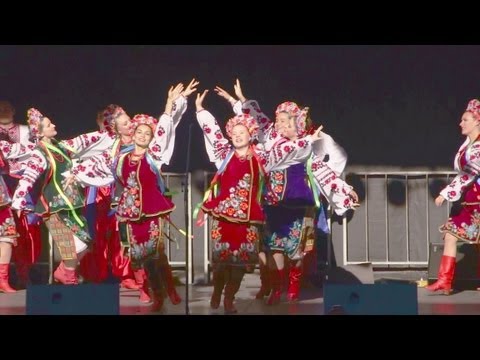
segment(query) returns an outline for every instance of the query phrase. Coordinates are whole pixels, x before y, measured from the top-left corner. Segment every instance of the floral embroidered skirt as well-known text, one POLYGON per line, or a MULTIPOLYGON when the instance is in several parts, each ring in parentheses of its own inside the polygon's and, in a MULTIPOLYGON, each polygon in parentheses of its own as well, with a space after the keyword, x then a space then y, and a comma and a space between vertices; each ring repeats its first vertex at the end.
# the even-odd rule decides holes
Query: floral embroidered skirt
POLYGON ((478 242, 480 235, 480 186, 475 182, 468 187, 463 196, 460 207, 453 206, 451 212, 450 216, 446 223, 439 228, 440 232, 444 232, 449 233, 456 237, 460 240, 470 242, 478 242))
POLYGON ((256 265, 258 262, 258 250, 260 226, 258 224, 246 223, 245 224, 228 222, 221 219, 212 218, 211 232, 212 246, 212 263, 215 264, 246 266, 256 265))
POLYGON ((0 209, 0 242, 7 242, 11 243, 16 244, 16 239, 18 236, 17 229, 14 217, 10 206, 2 206, 0 209))
POLYGON ((136 269, 143 267, 145 261, 154 258, 163 258, 165 251, 164 236, 163 225, 164 221, 160 216, 144 218, 139 221, 120 222, 119 227, 122 244, 129 247, 129 251, 132 267, 136 269))
POLYGON ((277 251, 282 252, 292 260, 298 260, 304 257, 304 252, 313 250, 314 232, 313 219, 314 213, 312 207, 304 208, 290 208, 282 206, 266 206, 265 209, 267 223, 265 231, 264 246, 266 251, 277 251))

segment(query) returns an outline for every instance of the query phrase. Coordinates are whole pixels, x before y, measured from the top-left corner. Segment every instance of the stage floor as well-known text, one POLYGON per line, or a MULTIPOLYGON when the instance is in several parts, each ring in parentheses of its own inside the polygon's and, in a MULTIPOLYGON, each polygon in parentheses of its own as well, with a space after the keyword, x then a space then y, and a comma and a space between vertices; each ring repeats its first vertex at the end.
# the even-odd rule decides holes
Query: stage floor
MULTIPOLYGON (((267 306, 260 300, 255 300, 254 296, 258 290, 260 281, 258 273, 246 275, 236 298, 236 306, 238 310, 238 315, 323 315, 324 313, 322 289, 313 286, 303 289, 298 303, 290 304, 285 301, 276 306, 267 306)), ((480 315, 480 291, 469 290, 457 292, 449 296, 433 294, 422 288, 418 288, 418 315, 480 315)), ((138 291, 132 290, 120 289, 120 315, 185 315, 187 311, 185 300, 185 285, 179 285, 176 290, 184 300, 178 305, 172 305, 167 298, 163 309, 160 313, 152 313, 150 309, 151 305, 138 303, 138 291)), ((190 315, 223 315, 223 306, 216 310, 210 309, 209 302, 213 286, 194 285, 189 287, 189 296, 188 311, 190 315)), ((26 290, 21 290, 13 294, 0 293, 0 315, 26 315, 26 290)))

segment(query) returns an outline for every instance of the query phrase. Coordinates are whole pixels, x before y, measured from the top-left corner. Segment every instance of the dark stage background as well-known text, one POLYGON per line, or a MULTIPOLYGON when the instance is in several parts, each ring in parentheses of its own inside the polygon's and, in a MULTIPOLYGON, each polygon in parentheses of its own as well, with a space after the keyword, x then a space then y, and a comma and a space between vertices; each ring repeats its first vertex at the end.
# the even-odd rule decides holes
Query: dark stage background
MULTIPOLYGON (((233 94, 233 83, 237 77, 241 80, 245 95, 258 100, 266 113, 272 116, 276 105, 288 99, 311 107, 313 118, 347 150, 351 165, 438 166, 451 166, 455 152, 463 140, 457 125, 469 99, 480 96, 480 46, 400 46, 244 45, 227 46, 211 45, 123 45, 23 46, 0 46, 0 97, 9 99, 17 108, 17 122, 24 122, 27 107, 35 106, 57 123, 60 139, 95 129, 95 113, 109 103, 119 103, 132 116, 137 113, 146 113, 156 116, 163 110, 168 86, 180 81, 186 84, 195 76, 201 83, 199 89, 212 89, 204 105, 223 123, 231 114, 230 106, 213 92, 214 85, 221 85, 233 94)), ((187 113, 177 131, 177 141, 171 165, 165 170, 181 172, 185 170, 186 144, 189 123, 194 122, 191 169, 211 169, 204 148, 201 132, 195 121, 194 100, 192 95, 187 113)))

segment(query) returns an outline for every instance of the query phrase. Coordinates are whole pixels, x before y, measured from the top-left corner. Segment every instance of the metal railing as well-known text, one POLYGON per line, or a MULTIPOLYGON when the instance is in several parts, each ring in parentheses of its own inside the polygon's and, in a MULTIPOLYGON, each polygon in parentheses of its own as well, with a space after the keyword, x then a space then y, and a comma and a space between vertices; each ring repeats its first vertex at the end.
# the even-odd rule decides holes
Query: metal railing
MULTIPOLYGON (((356 230, 363 227, 363 237, 358 230, 350 236, 353 221, 347 221, 347 216, 343 217, 342 225, 343 249, 343 264, 356 264, 364 262, 370 262, 375 266, 397 266, 424 267, 428 265, 431 219, 431 208, 434 203, 434 198, 437 194, 432 194, 431 183, 433 178, 444 180, 448 184, 451 176, 455 176, 456 172, 448 171, 392 171, 384 172, 373 171, 369 172, 355 172, 349 175, 359 176, 363 181, 364 187, 364 201, 354 215, 356 230), (403 229, 405 240, 401 245, 395 248, 405 255, 403 259, 392 259, 392 245, 391 241, 392 229, 392 218, 390 211, 392 206, 396 207, 395 213, 400 216, 399 211, 404 211, 405 219, 403 229), (383 197, 383 205, 382 203, 384 226, 384 244, 378 243, 382 240, 378 232, 375 237, 377 245, 385 250, 384 256, 380 256, 377 252, 374 257, 371 252, 375 248, 372 244, 371 224, 382 220, 378 217, 379 198, 383 197), (404 204, 391 204, 389 189, 392 181, 399 181, 403 178, 404 188, 404 204), (424 234, 419 231, 413 231, 411 227, 413 220, 418 221, 424 217, 425 225, 424 234), (364 256, 359 258, 357 249, 357 255, 355 260, 352 259, 352 247, 359 246, 358 242, 363 240, 364 256), (424 251, 419 249, 416 259, 412 259, 412 238, 414 238, 415 245, 424 247, 424 251), (372 196, 378 195, 377 199, 372 198, 369 187, 373 179, 377 180, 377 190, 372 196), (418 196, 415 201, 420 203, 424 198, 425 206, 423 210, 418 206, 412 207, 410 203, 413 196, 418 196), (413 181, 426 183, 424 189, 412 188, 413 181), (378 179, 383 179, 383 196, 380 196, 378 189, 378 179), (375 216, 371 213, 372 207, 376 207, 375 216), (364 215, 358 219, 359 214, 364 215), (371 204, 374 200, 375 204, 371 204)), ((450 214, 450 203, 446 203, 444 216, 436 226, 440 226, 450 214)), ((395 235, 401 235, 401 231, 398 227, 399 221, 395 221, 397 227, 395 235)))

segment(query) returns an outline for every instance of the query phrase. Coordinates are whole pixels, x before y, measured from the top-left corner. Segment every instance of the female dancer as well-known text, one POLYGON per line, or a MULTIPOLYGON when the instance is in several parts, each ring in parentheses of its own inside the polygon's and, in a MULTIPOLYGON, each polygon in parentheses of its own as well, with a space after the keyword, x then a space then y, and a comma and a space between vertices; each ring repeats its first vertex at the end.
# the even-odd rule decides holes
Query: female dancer
POLYGON ((206 149, 210 159, 219 169, 212 182, 211 188, 218 186, 219 192, 215 197, 209 198, 211 191, 207 194, 201 207, 202 211, 213 217, 211 235, 214 244, 212 257, 213 267, 214 288, 210 304, 214 309, 219 307, 222 292, 225 287, 224 305, 225 313, 229 314, 237 312, 233 302, 247 267, 258 263, 258 244, 260 229, 264 222, 264 215, 260 202, 265 173, 277 168, 281 169, 302 161, 310 156, 312 142, 319 140, 320 129, 314 134, 297 141, 286 142, 272 148, 271 152, 260 151, 252 146, 252 141, 258 128, 256 120, 246 114, 238 115, 229 120, 226 126, 227 135, 232 139, 232 145, 225 139, 214 117, 202 107, 207 90, 201 95, 197 95, 196 105, 197 111, 197 119, 204 133, 206 149))
POLYGON ((478 243, 480 236, 480 187, 478 180, 480 173, 480 100, 472 99, 468 104, 466 109, 461 118, 460 124, 462 135, 467 136, 464 142, 460 147, 455 157, 454 166, 458 174, 449 185, 444 188, 435 200, 436 206, 441 206, 445 200, 452 202, 462 199, 461 208, 450 216, 445 224, 440 227, 445 244, 444 250, 438 273, 438 280, 425 288, 431 291, 442 291, 443 294, 448 295, 452 292, 452 283, 455 273, 457 241, 463 241, 471 243, 478 243))

